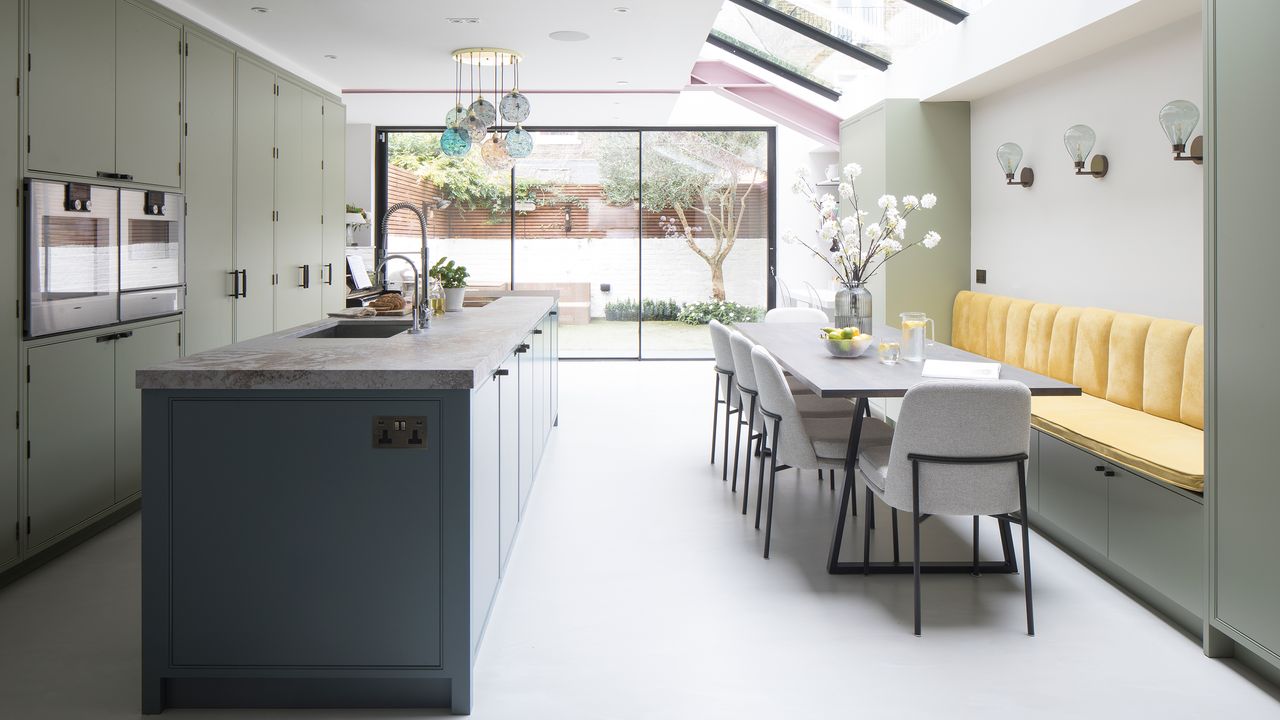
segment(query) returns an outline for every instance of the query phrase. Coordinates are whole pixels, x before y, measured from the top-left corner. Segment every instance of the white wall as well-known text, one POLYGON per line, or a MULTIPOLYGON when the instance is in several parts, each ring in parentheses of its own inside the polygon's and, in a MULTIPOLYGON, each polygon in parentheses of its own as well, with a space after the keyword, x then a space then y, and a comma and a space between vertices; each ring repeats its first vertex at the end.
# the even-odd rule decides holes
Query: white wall
POLYGON ((1171 99, 1188 99, 1203 109, 1201 25, 1196 15, 972 102, 972 264, 988 271, 988 284, 972 286, 976 290, 1056 303, 1097 307, 1200 322, 1203 316, 1203 166, 1171 160, 1170 147, 1157 121, 1158 110, 1171 99), (1086 123, 1098 133, 1097 151, 1108 156, 1111 170, 1104 179, 1077 177, 1062 143, 1062 132, 1075 123, 1086 123), (995 147, 1006 141, 1018 142, 1026 153, 1024 164, 1035 169, 1035 184, 1030 190, 1006 186, 994 156, 995 147))

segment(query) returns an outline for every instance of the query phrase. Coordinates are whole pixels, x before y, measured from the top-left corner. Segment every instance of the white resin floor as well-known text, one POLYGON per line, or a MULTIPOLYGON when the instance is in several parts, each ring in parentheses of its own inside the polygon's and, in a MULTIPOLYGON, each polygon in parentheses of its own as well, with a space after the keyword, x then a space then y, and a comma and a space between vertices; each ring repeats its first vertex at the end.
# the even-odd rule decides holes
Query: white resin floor
MULTIPOLYGON (((1194 641, 1039 537, 1031 540, 1038 636, 1026 637, 1020 576, 926 576, 923 638, 911 635, 911 576, 830 576, 824 571, 836 495, 812 478, 783 473, 777 491, 772 559, 761 559, 762 539, 708 459, 712 370, 703 362, 562 363, 560 426, 554 433, 477 662, 474 717, 484 720, 692 718, 707 720, 862 718, 1280 718, 1277 691, 1233 662, 1205 658, 1194 641)), ((139 519, 136 515, 0 592, 0 717, 6 720, 135 718, 139 715, 139 519)), ((256 720, 267 718, 332 719, 425 717, 440 713, 402 711, 170 711, 163 717, 256 720)), ((925 525, 925 557, 968 557, 968 519, 934 519, 925 525)), ((997 550, 994 521, 988 521, 983 547, 997 550)), ((859 551, 857 528, 846 557, 859 551)))

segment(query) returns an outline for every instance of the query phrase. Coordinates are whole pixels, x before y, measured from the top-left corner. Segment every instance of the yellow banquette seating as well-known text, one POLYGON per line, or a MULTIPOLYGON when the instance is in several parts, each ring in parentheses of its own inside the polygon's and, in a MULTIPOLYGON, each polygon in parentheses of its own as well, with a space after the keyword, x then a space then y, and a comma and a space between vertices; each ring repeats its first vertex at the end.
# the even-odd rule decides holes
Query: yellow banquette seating
POLYGON ((1080 386, 1085 394, 1078 397, 1041 397, 1033 399, 1033 426, 1038 430, 1085 449, 1109 461, 1140 474, 1196 493, 1204 490, 1203 420, 1203 327, 1186 322, 1092 308, 1071 307, 966 291, 958 293, 953 308, 952 344, 956 347, 1080 386))

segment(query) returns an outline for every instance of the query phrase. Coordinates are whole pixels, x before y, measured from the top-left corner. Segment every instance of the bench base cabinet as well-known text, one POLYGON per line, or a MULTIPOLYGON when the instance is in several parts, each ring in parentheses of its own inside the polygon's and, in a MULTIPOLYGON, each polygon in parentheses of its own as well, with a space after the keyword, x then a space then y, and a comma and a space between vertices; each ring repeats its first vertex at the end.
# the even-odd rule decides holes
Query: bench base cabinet
POLYGON ((472 666, 516 536, 522 505, 534 477, 534 446, 545 443, 533 428, 552 425, 546 382, 532 369, 554 366, 549 342, 514 353, 472 390, 144 390, 143 599, 143 712, 156 713, 167 707, 443 707, 466 714, 472 707, 472 666), (378 427, 394 427, 397 420, 422 424, 422 442, 391 448, 379 443, 378 427))
POLYGON ((1033 526, 1193 633, 1200 635, 1204 610, 1204 506, 1199 497, 1143 477, 1102 460, 1084 450, 1035 430, 1032 439, 1038 500, 1032 512, 1033 526))

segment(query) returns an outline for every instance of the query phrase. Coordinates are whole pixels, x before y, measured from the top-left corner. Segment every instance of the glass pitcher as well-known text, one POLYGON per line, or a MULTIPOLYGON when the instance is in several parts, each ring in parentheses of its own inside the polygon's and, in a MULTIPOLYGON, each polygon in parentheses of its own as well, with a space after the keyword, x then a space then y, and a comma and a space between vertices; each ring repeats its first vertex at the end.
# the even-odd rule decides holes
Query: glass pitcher
POLYGON ((906 361, 924 361, 926 342, 926 327, 928 332, 928 344, 932 344, 934 333, 934 321, 923 312, 904 312, 900 314, 902 325, 902 340, 901 345, 902 359, 906 361))

